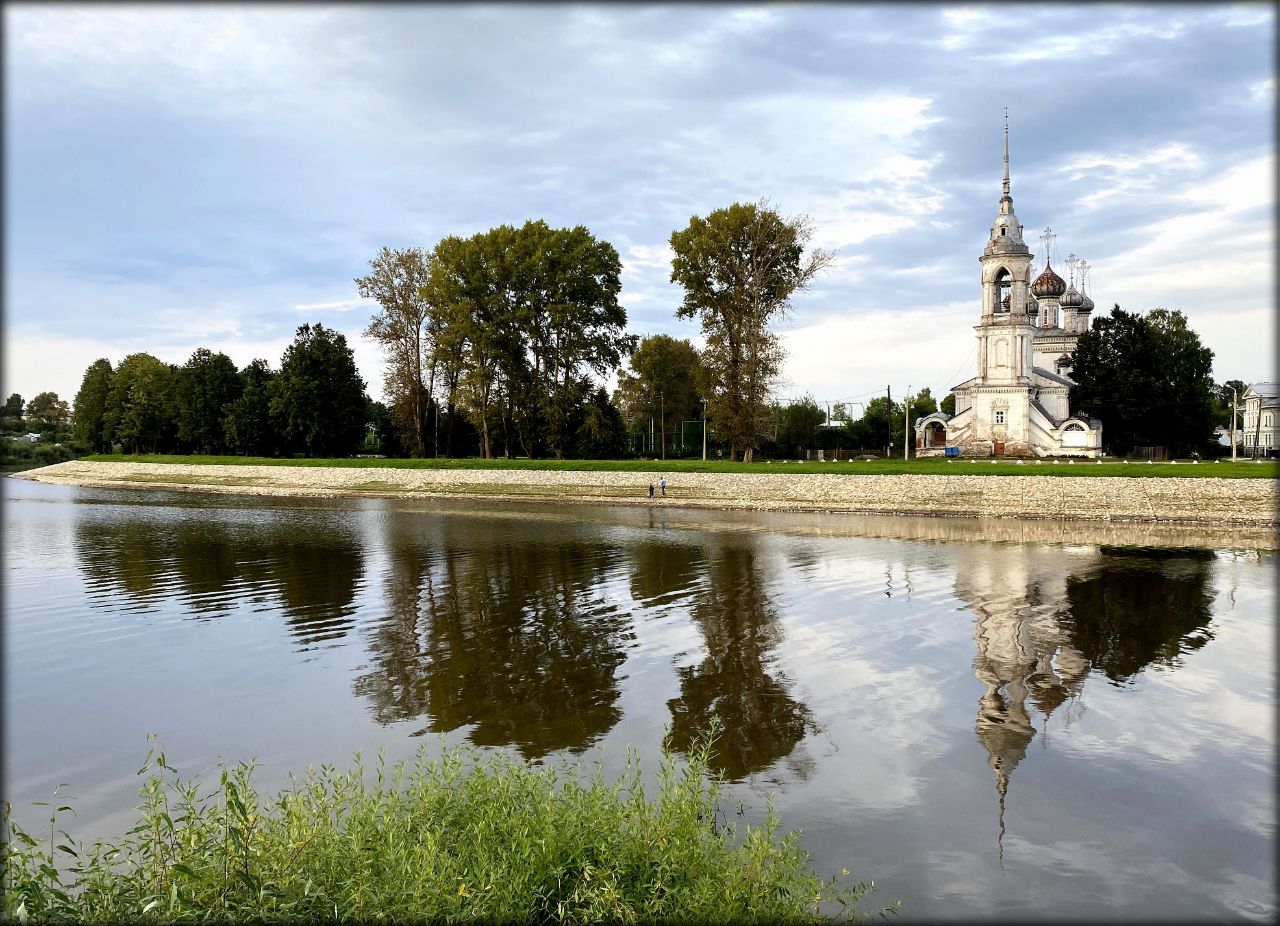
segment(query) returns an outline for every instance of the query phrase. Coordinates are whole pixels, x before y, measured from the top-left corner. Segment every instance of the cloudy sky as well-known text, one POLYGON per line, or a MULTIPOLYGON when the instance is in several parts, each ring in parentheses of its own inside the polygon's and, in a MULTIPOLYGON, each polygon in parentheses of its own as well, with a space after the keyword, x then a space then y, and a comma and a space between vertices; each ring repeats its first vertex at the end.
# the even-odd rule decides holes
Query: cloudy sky
POLYGON ((697 323, 674 318, 681 292, 669 282, 670 232, 723 205, 767 198, 786 215, 809 214, 819 243, 839 257, 778 327, 789 354, 781 396, 836 401, 929 386, 937 396, 973 373, 980 254, 1000 196, 1003 107, 1010 108, 1013 199, 1033 251, 1046 224, 1056 230, 1055 268, 1070 251, 1091 262, 1090 293, 1099 307, 1180 308, 1215 355, 1216 378, 1274 379, 1275 11, 1266 5, 614 5, 166 6, 5 4, 5 296, 3 392, 75 394, 88 363, 144 350, 179 364, 201 345, 228 353, 239 365, 262 356, 276 366, 297 325, 317 321, 346 333, 373 397, 382 395, 379 351, 359 335, 373 311, 353 286, 379 247, 431 246, 442 237, 540 217, 556 227, 583 224, 616 246, 624 262, 623 295, 631 331, 698 338, 697 323))

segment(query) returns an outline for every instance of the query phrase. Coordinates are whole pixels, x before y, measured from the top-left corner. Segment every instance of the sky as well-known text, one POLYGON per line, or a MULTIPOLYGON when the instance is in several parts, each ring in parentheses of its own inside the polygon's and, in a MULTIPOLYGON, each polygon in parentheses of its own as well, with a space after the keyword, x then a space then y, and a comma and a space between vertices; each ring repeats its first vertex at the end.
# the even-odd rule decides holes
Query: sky
POLYGON ((72 400, 89 363, 142 351, 180 365, 199 347, 226 352, 240 367, 259 356, 276 368, 298 325, 315 321, 345 333, 372 398, 382 398, 383 365, 377 345, 361 335, 377 307, 359 298, 354 283, 381 246, 430 248, 442 238, 540 218, 557 227, 585 226, 619 250, 629 331, 700 340, 698 322, 674 316, 683 294, 670 280, 670 233, 722 206, 766 199, 784 215, 810 217, 814 242, 837 257, 775 326, 788 353, 777 397, 852 402, 929 387, 937 398, 975 373, 973 329, 980 315, 980 256, 1000 199, 1004 108, 1009 110, 1012 194, 1028 243, 1042 267, 1040 230, 1053 226, 1055 270, 1071 252, 1088 261, 1096 317, 1116 302, 1127 310, 1180 309, 1214 355, 1215 379, 1275 380, 1275 8, 1269 5, 616 4, 612 5, 92 5, 7 3, 4 8, 4 394, 50 391, 72 400))

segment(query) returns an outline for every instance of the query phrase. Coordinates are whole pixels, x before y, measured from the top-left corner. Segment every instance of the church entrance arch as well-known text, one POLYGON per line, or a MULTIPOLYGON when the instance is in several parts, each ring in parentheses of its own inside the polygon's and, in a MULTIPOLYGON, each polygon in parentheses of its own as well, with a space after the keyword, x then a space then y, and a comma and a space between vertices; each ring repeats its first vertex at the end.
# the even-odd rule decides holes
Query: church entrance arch
POLYGON ((926 425, 923 436, 924 438, 923 446, 927 448, 946 447, 946 430, 944 425, 940 422, 934 421, 926 425))
POLYGON ((1062 442, 1064 447, 1081 448, 1086 446, 1086 439, 1087 435, 1084 426, 1075 422, 1067 424, 1063 429, 1062 434, 1062 442))

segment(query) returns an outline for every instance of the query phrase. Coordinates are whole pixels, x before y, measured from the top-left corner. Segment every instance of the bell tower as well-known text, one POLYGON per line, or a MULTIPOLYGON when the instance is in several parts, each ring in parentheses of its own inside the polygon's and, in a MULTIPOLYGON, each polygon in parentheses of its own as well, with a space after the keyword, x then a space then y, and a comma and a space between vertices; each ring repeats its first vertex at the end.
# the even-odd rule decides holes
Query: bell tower
POLYGON ((1009 135, 1007 108, 1004 129, 1003 190, 997 214, 981 257, 982 307, 980 324, 976 328, 978 340, 978 371, 981 382, 1002 384, 1029 383, 1032 372, 1032 340, 1036 331, 1027 312, 1032 255, 1023 238, 1023 227, 1015 214, 1010 187, 1009 135))

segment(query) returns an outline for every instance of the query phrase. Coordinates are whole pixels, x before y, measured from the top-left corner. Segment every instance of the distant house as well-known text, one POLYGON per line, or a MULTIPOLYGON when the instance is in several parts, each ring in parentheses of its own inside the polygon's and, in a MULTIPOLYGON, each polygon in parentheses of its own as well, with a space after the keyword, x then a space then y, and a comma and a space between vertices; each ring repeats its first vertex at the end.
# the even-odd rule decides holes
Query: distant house
POLYGON ((1280 445, 1280 384, 1273 382, 1262 382, 1250 385, 1244 393, 1243 446, 1248 455, 1272 456, 1280 445))
POLYGON ((30 432, 18 438, 18 439, 30 443, 35 443, 39 441, 41 437, 41 434, 30 432))

